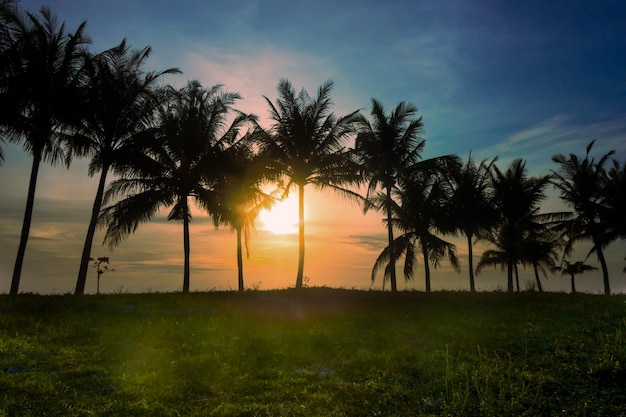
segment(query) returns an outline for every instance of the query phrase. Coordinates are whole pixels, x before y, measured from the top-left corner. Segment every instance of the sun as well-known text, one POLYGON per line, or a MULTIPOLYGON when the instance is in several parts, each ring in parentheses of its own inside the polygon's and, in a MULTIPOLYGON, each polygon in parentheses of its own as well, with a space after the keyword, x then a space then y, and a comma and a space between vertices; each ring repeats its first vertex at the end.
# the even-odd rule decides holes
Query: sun
POLYGON ((289 234, 293 234, 298 232, 298 225, 299 221, 298 216, 298 201, 296 196, 292 195, 284 200, 277 203, 269 210, 264 210, 260 213, 259 218, 261 225, 261 229, 269 231, 276 235, 289 234))

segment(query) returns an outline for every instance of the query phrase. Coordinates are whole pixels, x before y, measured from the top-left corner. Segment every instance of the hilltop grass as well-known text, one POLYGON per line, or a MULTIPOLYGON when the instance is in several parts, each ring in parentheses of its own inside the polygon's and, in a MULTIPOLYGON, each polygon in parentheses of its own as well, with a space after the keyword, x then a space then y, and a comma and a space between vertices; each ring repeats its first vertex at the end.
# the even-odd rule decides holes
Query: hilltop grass
POLYGON ((117 295, 93 296, 0 296, 0 416, 84 415, 117 416, 472 416, 558 415, 569 416, 626 415, 626 297, 616 296, 522 293, 388 293, 314 288, 265 292, 117 295))

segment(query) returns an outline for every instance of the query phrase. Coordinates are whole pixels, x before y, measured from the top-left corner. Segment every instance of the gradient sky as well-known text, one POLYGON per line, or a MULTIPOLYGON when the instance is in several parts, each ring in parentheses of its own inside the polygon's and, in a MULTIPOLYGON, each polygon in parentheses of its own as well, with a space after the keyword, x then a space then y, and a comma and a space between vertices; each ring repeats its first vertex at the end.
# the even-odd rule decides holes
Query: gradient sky
MULTIPOLYGON (((360 108, 367 114, 372 96, 390 109, 403 100, 418 106, 426 127, 425 157, 454 153, 465 159, 471 150, 476 160, 498 156, 501 169, 517 156, 526 159, 530 174, 546 174, 556 167, 549 158, 556 153, 583 153, 587 142, 596 138, 595 156, 614 149, 620 162, 626 159, 626 1, 514 1, 502 0, 414 1, 311 1, 89 0, 21 1, 23 8, 33 12, 48 4, 72 32, 85 19, 94 52, 105 50, 126 38, 135 48, 153 46, 149 69, 180 68, 184 73, 163 79, 178 88, 193 78, 208 86, 220 83, 244 96, 237 108, 257 114, 266 126, 268 111, 263 96, 275 100, 277 80, 288 77, 296 89, 306 88, 312 95, 323 81, 334 80, 334 110, 339 116, 360 108)), ((92 202, 96 192, 96 179, 87 177, 87 160, 78 160, 69 168, 44 166, 40 172, 33 220, 20 287, 22 292, 64 293, 73 291, 92 202)), ((370 289, 370 270, 387 237, 379 213, 363 214, 360 208, 331 195, 317 193, 307 187, 305 275, 311 285, 370 289)), ((109 256, 116 271, 103 274, 102 291, 172 291, 182 289, 182 225, 160 219, 141 225, 137 231, 112 252, 99 245, 103 233, 97 234, 92 256, 109 256)), ((31 160, 18 146, 5 144, 6 162, 0 169, 0 292, 8 292, 23 218, 31 160)), ((191 226, 191 290, 236 289, 235 235, 226 229, 216 230, 207 216, 198 211, 191 226)), ((297 266, 297 235, 275 235, 259 226, 252 238, 250 258, 244 262, 246 286, 267 289, 294 286, 297 266)), ((445 265, 432 272, 432 289, 468 289, 466 246, 461 238, 457 245, 464 266, 460 275, 445 265)), ((607 254, 613 291, 626 292, 626 276, 623 272, 626 243, 613 244, 607 254)), ((477 277, 477 288, 483 291, 506 287, 505 272, 488 270, 477 277)), ((595 292, 603 290, 599 272, 577 277, 577 289, 595 292)), ((569 279, 555 275, 543 280, 546 290, 569 290, 569 279)), ((563 206, 551 189, 542 211, 562 210, 563 206)), ((411 283, 399 282, 399 288, 424 289, 421 267, 411 283)), ((86 292, 95 292, 95 269, 89 271, 86 292)), ((589 247, 581 244, 571 260, 583 260, 589 247)), ((521 270, 522 287, 533 278, 532 270, 521 270)), ((477 260, 486 245, 478 244, 475 254, 477 260)), ((373 288, 381 288, 382 280, 379 275, 373 288)), ((587 262, 598 267, 595 257, 587 262)))

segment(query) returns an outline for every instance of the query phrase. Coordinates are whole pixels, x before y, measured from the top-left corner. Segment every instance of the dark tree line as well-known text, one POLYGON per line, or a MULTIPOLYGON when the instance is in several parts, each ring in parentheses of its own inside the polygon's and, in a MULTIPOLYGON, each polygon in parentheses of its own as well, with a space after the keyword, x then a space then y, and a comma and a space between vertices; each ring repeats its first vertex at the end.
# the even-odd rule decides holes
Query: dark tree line
MULTIPOLYGON (((589 240, 602 269, 605 293, 611 293, 604 251, 612 242, 625 238, 625 163, 615 160, 611 151, 596 160, 590 153, 595 142, 590 142, 583 157, 574 154, 552 156, 557 168, 547 176, 529 176, 524 159, 516 159, 503 171, 496 165, 497 159, 476 163, 470 155, 464 163, 456 154, 424 159, 423 121, 413 103, 401 102, 388 113, 381 102, 373 98, 369 118, 357 111, 339 117, 332 112, 332 81, 322 84, 313 98, 303 89, 298 93, 287 79, 280 80, 275 101, 266 97, 272 126, 264 130, 255 116, 235 109, 240 96, 218 84, 208 88, 193 80, 180 90, 161 83, 164 75, 180 73, 175 67, 161 71, 145 71, 151 49, 132 50, 125 41, 102 53, 91 53, 84 23, 71 33, 47 7, 35 14, 21 9, 16 1, 0 0, 0 140, 20 144, 33 160, 21 236, 10 291, 17 295, 34 207, 38 172, 41 162, 70 164, 74 158, 90 158, 88 175, 100 175, 78 273, 75 294, 83 294, 95 231, 98 225, 106 229, 105 242, 111 249, 163 209, 169 209, 168 219, 182 223, 184 255, 183 292, 190 289, 191 201, 206 212, 217 226, 226 225, 235 230, 239 290, 244 291, 243 253, 259 213, 296 189, 299 203, 299 259, 295 287, 302 287, 305 255, 304 200, 306 186, 333 190, 363 205, 363 209, 383 212, 388 242, 373 266, 372 282, 380 268, 384 268, 383 288, 388 279, 392 291, 397 291, 396 262, 404 259, 403 276, 412 280, 420 258, 423 262, 426 292, 431 288, 430 267, 438 267, 446 258, 457 271, 460 267, 455 245, 445 239, 461 233, 467 239, 470 291, 475 291, 475 275, 490 265, 507 270, 507 291, 519 290, 518 267, 532 266, 538 290, 542 290, 540 274, 559 270, 571 276, 574 291, 574 275, 589 269, 583 262, 568 262, 576 241, 589 240), (539 208, 549 186, 555 187, 571 211, 559 213, 542 213, 539 208), (490 244, 474 268, 473 245, 478 239, 490 244), (274 192, 263 191, 273 183, 274 192), (357 191, 365 186, 365 196, 357 191)), ((0 164, 5 158, 0 146, 0 164)))

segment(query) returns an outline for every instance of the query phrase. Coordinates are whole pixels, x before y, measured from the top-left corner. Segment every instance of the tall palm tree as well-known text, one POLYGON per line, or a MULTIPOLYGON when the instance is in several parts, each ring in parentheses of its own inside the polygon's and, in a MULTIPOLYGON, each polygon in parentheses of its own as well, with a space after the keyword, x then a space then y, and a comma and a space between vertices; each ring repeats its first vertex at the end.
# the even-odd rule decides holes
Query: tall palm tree
POLYGON ((395 267, 395 263, 398 256, 394 251, 394 236, 392 216, 393 206, 393 191, 402 175, 412 172, 430 168, 434 165, 440 164, 446 157, 442 157, 429 160, 422 160, 422 154, 426 141, 421 137, 424 131, 422 117, 417 115, 418 110, 416 106, 410 103, 401 102, 388 115, 380 101, 372 98, 371 121, 362 115, 358 115, 356 120, 358 133, 355 144, 355 148, 366 179, 368 183, 364 208, 365 212, 372 208, 385 212, 386 218, 390 267, 388 276, 393 292, 397 291, 397 283, 395 267), (374 205, 370 202, 379 189, 383 190, 385 197, 382 204, 374 205))
POLYGON ((446 211, 450 221, 450 232, 460 231, 466 236, 468 248, 468 261, 470 292, 476 292, 474 272, 473 251, 473 239, 480 236, 494 225, 496 215, 490 183, 490 171, 497 157, 488 162, 484 159, 477 166, 470 153, 466 163, 455 169, 451 169, 445 177, 451 190, 451 195, 446 206, 446 211))
POLYGON ((235 231, 237 241, 238 288, 239 292, 244 292, 243 257, 242 242, 245 246, 248 255, 249 253, 249 243, 251 232, 255 230, 255 223, 263 209, 268 209, 275 203, 276 197, 263 191, 263 185, 269 181, 276 180, 277 171, 272 169, 271 165, 264 154, 254 154, 246 137, 235 146, 229 147, 227 168, 223 171, 221 179, 214 185, 215 197, 209 202, 208 211, 212 214, 216 227, 222 224, 230 225, 235 231))
POLYGON ((570 275, 571 281, 571 293, 574 294, 576 293, 575 280, 575 276, 582 273, 594 270, 597 270, 597 268, 586 264, 582 261, 578 261, 570 264, 567 260, 563 260, 563 265, 560 269, 562 275, 570 275))
POLYGON ((101 219, 108 227, 104 238, 111 248, 117 245, 143 222, 149 221, 161 208, 171 207, 167 219, 183 222, 184 271, 183 276, 183 292, 189 292, 190 276, 189 254, 190 250, 190 235, 189 224, 192 218, 188 199, 193 198, 202 207, 206 208, 215 205, 211 200, 215 198, 214 186, 222 172, 225 161, 224 152, 238 140, 240 130, 252 117, 238 112, 229 124, 233 104, 241 97, 237 93, 225 92, 220 84, 206 89, 198 81, 192 81, 179 91, 171 91, 171 96, 159 116, 159 137, 142 157, 138 157, 132 170, 128 170, 124 176, 112 182, 105 193, 104 199, 106 203, 122 195, 126 197, 102 211, 101 219))
POLYGON ((487 238, 497 249, 484 252, 477 266, 477 272, 487 265, 507 264, 507 291, 513 292, 513 274, 522 259, 522 251, 521 244, 535 228, 537 224, 541 224, 554 216, 539 214, 539 204, 545 196, 544 191, 549 182, 550 176, 528 177, 525 162, 521 159, 515 159, 504 173, 494 165, 492 183, 494 194, 494 201, 497 212, 497 226, 488 233, 487 238))
POLYGON ((603 214, 607 199, 605 188, 607 174, 605 166, 615 151, 609 151, 597 160, 589 155, 595 141, 591 141, 587 146, 584 158, 580 158, 571 152, 568 157, 561 154, 553 155, 552 160, 560 166, 558 172, 553 171, 554 179, 552 183, 560 193, 560 197, 573 211, 572 217, 564 221, 561 226, 568 238, 565 250, 566 254, 570 253, 575 242, 582 240, 591 240, 593 244, 592 250, 596 254, 602 270, 605 295, 611 294, 608 269, 603 250, 618 236, 610 232, 611 227, 606 218, 603 214))
POLYGON ((154 123, 155 114, 158 104, 156 84, 162 75, 180 72, 174 68, 159 72, 144 72, 143 67, 151 52, 151 47, 132 52, 124 39, 119 45, 95 56, 91 61, 90 70, 90 81, 84 93, 84 104, 78 136, 83 147, 79 152, 92 155, 88 173, 91 177, 100 171, 100 177, 85 241, 74 294, 83 294, 91 255, 91 249, 96 227, 97 219, 101 208, 107 176, 110 168, 121 175, 141 149, 138 145, 139 140, 144 141, 144 136, 155 134, 154 123))
POLYGON ((18 294, 23 262, 31 224, 38 173, 41 162, 56 163, 62 159, 69 166, 71 156, 64 151, 63 142, 71 128, 68 117, 75 109, 72 101, 78 96, 75 92, 84 80, 81 76, 87 54, 88 39, 83 35, 85 21, 72 33, 67 32, 65 27, 48 8, 42 7, 37 15, 30 13, 23 13, 16 7, 0 7, 2 29, 2 56, 8 60, 3 63, 0 78, 0 108, 2 115, 0 121, 10 142, 22 143, 25 151, 33 157, 23 225, 9 294, 18 294))
MULTIPOLYGON (((441 230, 441 226, 446 220, 446 214, 442 207, 449 196, 443 181, 436 172, 428 171, 420 171, 410 176, 401 178, 401 186, 394 190, 394 195, 400 203, 396 203, 395 199, 392 200, 392 221, 396 229, 401 230, 401 235, 394 239, 392 246, 386 247, 376 260, 372 273, 373 282, 377 272, 380 267, 386 264, 385 275, 390 276, 392 270, 396 268, 391 261, 392 253, 397 256, 405 256, 404 273, 405 280, 412 279, 417 263, 418 251, 422 255, 425 272, 425 292, 431 292, 431 286, 430 265, 438 266, 446 256, 455 270, 459 271, 459 265, 455 245, 440 238, 436 233, 441 230)), ((386 199, 386 193, 379 193, 378 198, 383 204, 386 199)))
POLYGON ((263 148, 268 152, 281 164, 283 173, 288 179, 286 186, 287 191, 293 187, 298 188, 299 214, 299 259, 295 288, 302 288, 303 278, 305 249, 304 232, 304 195, 305 187, 310 184, 320 189, 330 189, 350 198, 359 199, 359 194, 345 187, 359 182, 358 168, 351 151, 346 149, 346 143, 353 132, 353 123, 357 111, 341 117, 336 116, 331 111, 332 104, 331 95, 333 83, 328 81, 320 86, 316 98, 311 97, 303 88, 298 95, 289 80, 281 79, 278 84, 278 97, 274 105, 269 98, 264 97, 270 108, 270 116, 273 122, 268 135, 265 136, 263 148))

